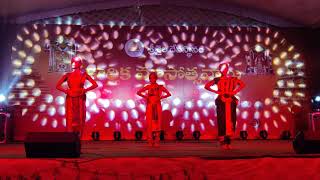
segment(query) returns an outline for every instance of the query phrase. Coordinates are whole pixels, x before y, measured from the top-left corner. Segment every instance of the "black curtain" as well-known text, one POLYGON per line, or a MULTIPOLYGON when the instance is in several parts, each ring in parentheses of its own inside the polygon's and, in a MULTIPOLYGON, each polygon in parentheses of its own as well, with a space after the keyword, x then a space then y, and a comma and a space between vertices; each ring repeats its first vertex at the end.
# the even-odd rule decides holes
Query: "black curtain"
POLYGON ((14 41, 16 35, 17 25, 8 22, 6 18, 7 17, 1 17, 0 22, 0 72, 0 89, 1 93, 7 89, 9 84, 9 79, 11 71, 11 57, 12 45, 14 41))

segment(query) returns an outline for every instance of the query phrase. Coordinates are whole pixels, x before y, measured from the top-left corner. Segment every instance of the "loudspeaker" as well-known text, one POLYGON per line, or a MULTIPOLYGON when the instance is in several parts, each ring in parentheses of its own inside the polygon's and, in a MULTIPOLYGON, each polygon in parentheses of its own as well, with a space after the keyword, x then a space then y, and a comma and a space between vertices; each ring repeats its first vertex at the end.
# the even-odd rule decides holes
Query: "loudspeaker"
POLYGON ((32 132, 27 134, 24 144, 25 148, 26 156, 31 158, 36 157, 42 157, 59 158, 57 157, 66 158, 73 158, 80 157, 80 151, 81 147, 79 135, 78 133, 66 132, 32 132))
POLYGON ((317 134, 308 132, 299 131, 294 139, 292 143, 294 151, 298 154, 313 154, 320 153, 320 135, 318 132, 317 134))
POLYGON ((319 132, 320 130, 320 112, 311 112, 313 113, 309 113, 309 120, 311 127, 309 128, 311 128, 313 132, 319 132))
POLYGON ((11 121, 9 120, 10 116, 10 114, 5 112, 0 112, 0 143, 7 143, 8 141, 12 141, 12 136, 11 125, 11 121))

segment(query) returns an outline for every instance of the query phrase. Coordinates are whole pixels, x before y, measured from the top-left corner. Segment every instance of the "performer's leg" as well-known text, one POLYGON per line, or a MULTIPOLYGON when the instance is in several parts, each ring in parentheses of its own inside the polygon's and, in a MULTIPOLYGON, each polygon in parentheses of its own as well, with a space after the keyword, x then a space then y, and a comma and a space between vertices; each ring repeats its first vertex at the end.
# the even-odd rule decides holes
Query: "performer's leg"
POLYGON ((155 146, 158 147, 160 146, 160 133, 162 122, 162 108, 160 103, 158 103, 157 106, 157 120, 154 121, 155 128, 154 126, 155 134, 155 146))
POLYGON ((147 129, 147 141, 149 146, 153 146, 154 142, 153 144, 153 136, 152 121, 152 107, 149 103, 146 108, 146 113, 147 129))
POLYGON ((220 145, 224 150, 226 145, 224 140, 225 139, 226 131, 225 111, 224 103, 220 100, 222 99, 217 98, 215 102, 216 104, 217 121, 218 129, 218 138, 220 145))
MULTIPOLYGON (((147 141, 149 146, 153 146, 154 144, 153 136, 153 132, 151 128, 152 127, 147 127, 147 141)), ((151 126, 149 123, 148 126, 151 126)))
POLYGON ((85 106, 86 99, 86 95, 82 95, 84 96, 80 97, 79 102, 79 114, 80 112, 79 121, 79 131, 80 141, 83 137, 86 118, 86 104, 85 106))
POLYGON ((65 115, 66 119, 66 126, 67 132, 73 132, 73 128, 72 124, 73 118, 72 119, 73 114, 72 113, 72 101, 71 97, 67 96, 66 99, 65 107, 66 109, 65 115))
POLYGON ((225 137, 224 135, 224 142, 226 145, 230 145, 231 144, 231 140, 230 136, 226 135, 225 137))
POLYGON ((236 126, 237 113, 236 115, 237 102, 235 101, 234 101, 231 103, 231 112, 232 126, 232 131, 235 132, 236 126))
POLYGON ((220 147, 223 148, 225 146, 224 137, 225 136, 219 136, 218 138, 220 147))
POLYGON ((160 131, 154 131, 154 145, 155 147, 159 147, 160 145, 160 131))
POLYGON ((217 98, 216 103, 217 109, 216 107, 217 118, 218 132, 218 136, 225 136, 226 134, 226 124, 225 117, 226 119, 225 112, 225 105, 219 98, 218 100, 217 98))
POLYGON ((72 126, 72 132, 76 133, 81 139, 81 135, 80 126, 75 124, 72 126))
POLYGON ((231 149, 231 139, 234 134, 236 125, 236 109, 237 103, 236 101, 232 101, 231 106, 231 113, 232 125, 231 129, 232 127, 232 134, 227 134, 226 138, 225 136, 225 141, 227 149, 231 149))
POLYGON ((73 132, 72 121, 72 119, 70 118, 66 118, 66 126, 67 132, 73 132))

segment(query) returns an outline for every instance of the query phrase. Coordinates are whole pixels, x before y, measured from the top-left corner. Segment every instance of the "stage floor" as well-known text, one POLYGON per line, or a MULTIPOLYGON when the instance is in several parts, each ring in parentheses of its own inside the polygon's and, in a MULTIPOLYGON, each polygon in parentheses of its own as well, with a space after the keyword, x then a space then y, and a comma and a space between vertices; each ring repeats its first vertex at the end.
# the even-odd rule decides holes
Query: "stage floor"
MULTIPOLYGON (((213 159, 229 159, 248 158, 271 157, 307 157, 309 156, 314 157, 317 155, 299 155, 294 153, 292 146, 292 141, 286 140, 234 140, 232 143, 232 150, 221 150, 217 141, 186 141, 165 141, 161 142, 160 147, 151 147, 144 141, 82 141, 82 153, 81 158, 103 158, 126 157, 159 157, 170 158, 191 157, 195 157, 213 159)), ((24 143, 14 143, 12 144, 0 144, 0 158, 25 158, 24 143)))
POLYGON ((25 158, 24 143, 4 144, 0 144, 0 179, 45 179, 52 180, 56 179, 60 180, 71 179, 91 180, 93 179, 124 180, 135 179, 148 180, 152 179, 157 180, 187 179, 191 180, 232 179, 288 179, 292 180, 309 179, 320 179, 320 156, 311 154, 307 155, 299 155, 295 154, 292 148, 291 141, 277 140, 250 140, 246 141, 236 140, 233 143, 233 150, 221 150, 218 145, 218 141, 168 141, 162 142, 159 148, 149 147, 146 142, 126 141, 99 141, 95 142, 91 141, 84 141, 82 144, 82 153, 81 158, 25 158))

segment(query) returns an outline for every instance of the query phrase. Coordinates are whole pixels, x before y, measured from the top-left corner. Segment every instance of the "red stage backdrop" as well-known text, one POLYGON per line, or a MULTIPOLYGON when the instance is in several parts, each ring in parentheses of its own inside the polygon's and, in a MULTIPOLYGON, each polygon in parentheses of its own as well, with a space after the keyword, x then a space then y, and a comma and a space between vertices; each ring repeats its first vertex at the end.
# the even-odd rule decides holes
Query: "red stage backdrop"
POLYGON ((145 131, 146 127, 145 112, 146 102, 136 95, 136 91, 148 82, 148 72, 157 71, 159 78, 158 83, 165 85, 173 96, 162 101, 164 118, 163 125, 167 139, 175 139, 175 131, 183 130, 186 138, 192 138, 192 132, 196 130, 201 131, 201 139, 210 139, 215 138, 217 134, 215 104, 216 95, 205 90, 203 85, 208 81, 219 75, 217 68, 221 62, 230 62, 232 75, 240 77, 246 84, 245 89, 237 96, 240 101, 237 110, 238 119, 237 126, 237 134, 242 130, 247 130, 250 138, 258 137, 260 130, 267 130, 270 138, 278 138, 283 130, 292 130, 292 118, 291 109, 292 105, 302 106, 306 93, 306 89, 304 57, 295 46, 286 40, 285 33, 276 29, 256 27, 211 27, 179 26, 161 27, 93 25, 89 26, 63 25, 49 25, 31 24, 21 28, 12 50, 12 79, 14 83, 8 96, 11 104, 20 104, 22 108, 22 117, 16 123, 16 139, 23 139, 27 131, 65 131, 65 95, 55 89, 55 84, 64 73, 70 69, 70 57, 76 54, 84 58, 85 69, 98 83, 99 87, 87 94, 87 115, 85 133, 85 138, 90 139, 91 131, 100 131, 101 139, 113 139, 113 131, 121 131, 123 139, 133 139, 137 130, 145 131))

